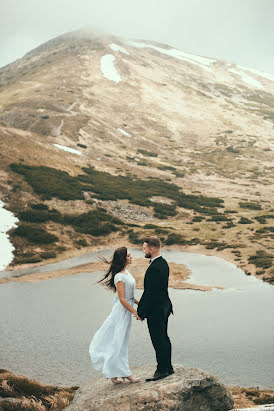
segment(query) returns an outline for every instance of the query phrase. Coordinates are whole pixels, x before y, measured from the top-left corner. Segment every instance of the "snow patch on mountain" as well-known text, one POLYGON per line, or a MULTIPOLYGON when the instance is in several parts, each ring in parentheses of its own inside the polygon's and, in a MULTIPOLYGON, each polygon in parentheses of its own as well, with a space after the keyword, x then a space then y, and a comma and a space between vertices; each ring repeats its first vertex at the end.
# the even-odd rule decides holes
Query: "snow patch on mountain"
POLYGON ((105 78, 106 78, 117 83, 121 82, 121 78, 114 64, 115 58, 116 57, 111 54, 107 54, 103 56, 102 55, 100 62, 100 67, 103 74, 105 78))
POLYGON ((82 153, 78 150, 72 148, 57 144, 52 144, 56 147, 60 149, 74 154, 81 155, 82 153))
POLYGON ((131 54, 125 49, 125 48, 118 45, 114 43, 111 43, 109 47, 114 51, 119 51, 127 55, 131 54))
POLYGON ((215 60, 213 59, 195 55, 178 50, 173 48, 167 49, 156 46, 146 43, 136 42, 132 41, 128 41, 128 45, 129 44, 135 47, 142 48, 151 48, 161 53, 178 59, 198 66, 201 68, 210 72, 211 70, 211 64, 215 62, 215 60))
POLYGON ((118 128, 117 130, 121 133, 125 135, 126 136, 131 137, 131 134, 128 133, 122 129, 118 128))
POLYGON ((267 79, 271 81, 274 81, 274 75, 269 73, 262 72, 255 69, 248 68, 243 66, 237 66, 239 67, 243 70, 248 71, 254 74, 267 79))
POLYGON ((263 88, 263 85, 258 81, 252 77, 249 76, 244 72, 240 69, 234 68, 228 68, 228 71, 239 76, 243 82, 244 82, 250 86, 258 88, 263 88))

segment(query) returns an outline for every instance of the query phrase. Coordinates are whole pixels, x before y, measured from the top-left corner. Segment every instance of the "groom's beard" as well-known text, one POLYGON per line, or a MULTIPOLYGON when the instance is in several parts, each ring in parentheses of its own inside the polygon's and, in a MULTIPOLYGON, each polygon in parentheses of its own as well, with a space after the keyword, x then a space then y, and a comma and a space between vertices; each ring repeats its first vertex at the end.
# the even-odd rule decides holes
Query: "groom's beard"
POLYGON ((145 258, 149 258, 150 260, 151 256, 151 253, 147 253, 146 255, 145 253, 145 258))

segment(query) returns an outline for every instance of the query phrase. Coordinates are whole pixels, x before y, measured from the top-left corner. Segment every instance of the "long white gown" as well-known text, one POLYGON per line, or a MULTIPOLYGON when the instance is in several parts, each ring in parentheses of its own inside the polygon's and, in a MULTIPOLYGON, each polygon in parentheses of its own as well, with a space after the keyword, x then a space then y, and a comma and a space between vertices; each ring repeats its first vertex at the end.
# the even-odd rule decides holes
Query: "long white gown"
MULTIPOLYGON (((99 329, 95 334, 89 346, 89 352, 93 366, 96 370, 101 371, 106 378, 123 377, 131 375, 131 372, 128 363, 128 344, 132 318, 132 314, 121 304, 117 294, 113 300, 113 306, 110 314, 99 329)), ((124 282, 125 286, 125 299, 133 306, 134 302, 135 280, 131 274, 126 270, 126 273, 117 273, 114 278, 115 286, 118 281, 124 282)))

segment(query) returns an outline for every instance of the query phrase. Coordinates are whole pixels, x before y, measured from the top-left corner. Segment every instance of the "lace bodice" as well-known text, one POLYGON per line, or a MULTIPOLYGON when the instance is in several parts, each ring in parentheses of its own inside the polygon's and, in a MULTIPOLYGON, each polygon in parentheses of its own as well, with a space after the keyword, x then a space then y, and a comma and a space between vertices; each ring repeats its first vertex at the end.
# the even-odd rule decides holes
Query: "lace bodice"
POLYGON ((130 299, 134 298, 135 288, 136 281, 135 280, 131 274, 126 270, 126 273, 117 273, 114 278, 114 284, 116 285, 118 281, 120 281, 124 282, 125 286, 125 297, 126 299, 130 299))

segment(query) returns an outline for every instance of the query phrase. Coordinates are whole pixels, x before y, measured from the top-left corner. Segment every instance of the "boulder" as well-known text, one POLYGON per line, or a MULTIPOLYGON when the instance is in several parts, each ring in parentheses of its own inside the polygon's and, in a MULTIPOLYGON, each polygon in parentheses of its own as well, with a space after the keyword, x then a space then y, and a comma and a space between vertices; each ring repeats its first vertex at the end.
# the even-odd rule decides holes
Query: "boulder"
POLYGON ((147 411, 164 410, 201 411, 224 411, 233 409, 233 399, 231 394, 225 386, 214 376, 197 368, 192 368, 178 365, 174 368, 176 373, 158 381, 145 382, 145 379, 151 377, 155 371, 155 367, 151 366, 136 367, 133 371, 133 376, 142 380, 138 383, 123 382, 122 384, 112 384, 111 380, 101 377, 92 380, 78 389, 73 401, 69 406, 64 409, 67 411, 91 411, 95 410, 102 411, 132 411, 143 410, 147 411))

